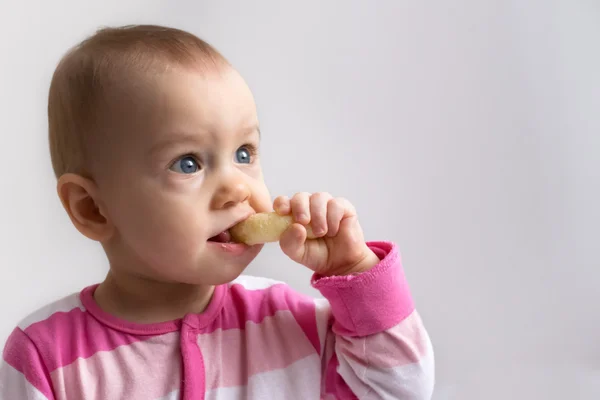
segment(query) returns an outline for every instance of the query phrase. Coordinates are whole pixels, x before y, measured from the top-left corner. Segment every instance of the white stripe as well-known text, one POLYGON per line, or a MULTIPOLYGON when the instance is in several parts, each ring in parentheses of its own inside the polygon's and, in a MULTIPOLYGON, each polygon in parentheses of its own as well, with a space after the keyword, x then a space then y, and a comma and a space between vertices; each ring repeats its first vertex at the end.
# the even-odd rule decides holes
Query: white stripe
POLYGON ((283 284, 283 282, 267 278, 250 276, 251 275, 241 275, 229 284, 231 285, 238 284, 242 286, 247 290, 263 290, 278 284, 283 284))
POLYGON ((368 368, 362 377, 356 377, 356 370, 364 370, 363 366, 355 365, 354 361, 348 359, 340 358, 338 372, 344 379, 353 392, 358 394, 359 399, 395 400, 399 399, 408 400, 430 400, 433 394, 434 380, 434 359, 432 351, 428 351, 426 356, 416 363, 390 368, 382 368, 378 369, 368 368))
POLYGON ((37 310, 20 322, 18 326, 23 330, 35 323, 48 319, 53 314, 59 312, 68 312, 76 308, 78 308, 85 312, 85 309, 81 303, 79 293, 75 294, 72 294, 59 300, 49 304, 37 310))
POLYGON ((165 396, 158 399, 155 400, 180 400, 180 390, 175 390, 165 396))
POLYGON ((249 380, 247 386, 242 386, 227 388, 217 388, 206 393, 205 400, 211 400, 265 399, 280 399, 291 400, 320 399, 320 385, 321 375, 320 368, 314 366, 320 366, 320 358, 316 355, 311 355, 292 364, 284 369, 266 372, 252 376, 249 380))
POLYGON ((22 374, 11 366, 2 361, 0 364, 0 400, 15 400, 19 399, 38 400, 48 400, 40 391, 29 383, 23 374, 22 374))

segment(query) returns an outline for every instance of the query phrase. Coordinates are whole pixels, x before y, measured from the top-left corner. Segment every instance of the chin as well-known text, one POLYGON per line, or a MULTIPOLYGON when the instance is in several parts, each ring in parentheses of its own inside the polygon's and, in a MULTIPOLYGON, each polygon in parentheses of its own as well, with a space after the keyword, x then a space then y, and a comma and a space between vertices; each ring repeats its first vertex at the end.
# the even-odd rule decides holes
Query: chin
POLYGON ((210 271, 210 275, 215 278, 215 285, 222 284, 226 284, 231 282, 237 278, 244 273, 244 272, 250 264, 257 256, 264 245, 260 245, 254 246, 251 257, 245 258, 244 262, 240 263, 225 263, 221 265, 216 267, 218 270, 210 271))
POLYGON ((231 283, 233 281, 240 276, 244 272, 245 268, 239 269, 229 268, 226 270, 216 271, 212 271, 209 273, 204 273, 199 276, 192 279, 186 280, 188 284, 198 285, 217 286, 231 283))
POLYGON ((177 276, 171 276, 172 280, 191 285, 208 285, 215 286, 229 283, 241 276, 248 266, 258 255, 264 246, 264 244, 261 244, 249 247, 240 255, 221 254, 210 250, 207 253, 204 248, 202 254, 193 264, 185 263, 179 263, 178 265, 187 265, 184 270, 180 270, 177 276))
POLYGON ((220 265, 216 265, 209 270, 206 270, 200 273, 197 280, 197 284, 211 285, 215 286, 219 285, 228 284, 242 275, 252 260, 251 261, 239 264, 235 263, 225 263, 220 265))

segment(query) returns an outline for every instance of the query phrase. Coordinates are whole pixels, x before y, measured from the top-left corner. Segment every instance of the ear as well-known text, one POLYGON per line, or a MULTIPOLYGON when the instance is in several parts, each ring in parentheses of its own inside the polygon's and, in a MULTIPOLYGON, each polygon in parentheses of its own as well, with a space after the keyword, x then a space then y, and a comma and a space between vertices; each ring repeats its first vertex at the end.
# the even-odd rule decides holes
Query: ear
POLYGON ((76 174, 69 173, 62 176, 58 179, 57 191, 63 206, 68 214, 75 227, 85 236, 93 240, 100 242, 106 242, 111 238, 114 232, 114 227, 109 219, 104 206, 102 205, 96 184, 91 180, 76 174))

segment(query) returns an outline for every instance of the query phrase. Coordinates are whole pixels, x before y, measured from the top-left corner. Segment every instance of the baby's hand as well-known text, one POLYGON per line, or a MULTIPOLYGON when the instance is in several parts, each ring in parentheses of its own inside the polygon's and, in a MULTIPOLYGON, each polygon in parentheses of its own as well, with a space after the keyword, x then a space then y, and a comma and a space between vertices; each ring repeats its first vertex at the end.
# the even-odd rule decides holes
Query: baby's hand
POLYGON ((380 260, 369 248, 365 243, 362 229, 359 224, 355 209, 347 200, 340 198, 333 198, 329 193, 298 193, 290 199, 282 195, 274 200, 274 210, 281 215, 292 215, 295 222, 284 233, 280 239, 281 250, 294 261, 304 265, 323 276, 344 275, 363 272, 375 266, 380 260), (305 225, 310 225, 317 239, 308 240, 305 225))

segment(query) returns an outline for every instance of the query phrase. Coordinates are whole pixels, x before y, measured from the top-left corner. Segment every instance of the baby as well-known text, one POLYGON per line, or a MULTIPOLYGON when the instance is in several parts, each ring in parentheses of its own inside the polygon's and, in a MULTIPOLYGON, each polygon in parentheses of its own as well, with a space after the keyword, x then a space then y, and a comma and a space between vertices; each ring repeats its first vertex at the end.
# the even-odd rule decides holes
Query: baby
POLYGON ((110 267, 105 280, 47 306, 24 319, 12 333, 5 345, 0 373, 0 400, 43 399, 324 399, 431 399, 434 379, 434 362, 431 341, 413 304, 396 245, 389 242, 365 242, 353 204, 325 193, 303 193, 271 200, 260 166, 260 129, 252 93, 240 75, 217 50, 188 32, 159 26, 131 26, 101 30, 71 50, 58 65, 51 82, 48 109, 50 149, 60 199, 73 225, 85 236, 103 245, 110 267), (279 240, 280 249, 292 260, 314 271, 312 284, 326 300, 308 298, 280 282, 241 275, 263 246, 233 242, 229 229, 254 214, 271 211, 294 218, 279 240), (317 238, 307 240, 308 227, 317 238))

